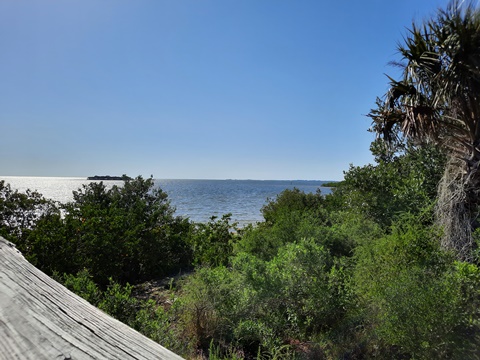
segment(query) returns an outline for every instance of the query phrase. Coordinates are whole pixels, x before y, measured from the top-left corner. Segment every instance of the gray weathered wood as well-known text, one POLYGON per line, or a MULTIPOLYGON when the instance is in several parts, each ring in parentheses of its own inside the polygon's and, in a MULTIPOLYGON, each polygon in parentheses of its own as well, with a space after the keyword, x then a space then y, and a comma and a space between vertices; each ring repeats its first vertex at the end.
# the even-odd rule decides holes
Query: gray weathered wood
POLYGON ((12 244, 0 237, 0 359, 30 359, 35 360, 46 359, 71 360, 82 359, 167 359, 178 360, 180 357, 120 322, 107 315, 67 289, 30 264, 12 244))

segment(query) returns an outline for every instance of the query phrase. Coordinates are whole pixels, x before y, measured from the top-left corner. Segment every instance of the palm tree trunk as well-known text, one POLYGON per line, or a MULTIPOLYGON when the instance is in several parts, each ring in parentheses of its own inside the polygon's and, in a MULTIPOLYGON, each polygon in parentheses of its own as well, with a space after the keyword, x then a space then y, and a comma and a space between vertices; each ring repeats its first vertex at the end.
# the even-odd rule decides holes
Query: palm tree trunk
POLYGON ((478 214, 478 206, 480 202, 480 163, 478 160, 467 164, 462 160, 452 157, 448 163, 441 181, 439 185, 438 196, 435 212, 437 223, 443 231, 441 242, 441 246, 445 249, 453 252, 458 259, 464 261, 473 261, 473 250, 476 246, 473 234, 475 230, 479 225, 477 220, 478 214))

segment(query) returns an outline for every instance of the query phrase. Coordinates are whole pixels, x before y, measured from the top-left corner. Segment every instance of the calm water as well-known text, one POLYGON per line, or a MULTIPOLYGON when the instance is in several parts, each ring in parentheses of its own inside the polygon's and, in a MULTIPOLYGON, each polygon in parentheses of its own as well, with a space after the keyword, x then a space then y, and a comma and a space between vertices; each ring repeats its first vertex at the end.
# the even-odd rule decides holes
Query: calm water
MULTIPOLYGON (((176 208, 176 214, 187 217, 194 221, 205 222, 212 216, 220 216, 231 212, 233 220, 241 224, 252 223, 263 220, 260 211, 268 199, 273 199, 284 190, 296 188, 308 193, 315 192, 319 187, 324 195, 330 193, 330 189, 321 187, 323 181, 288 181, 268 180, 264 181, 256 180, 155 180, 155 184, 163 189, 167 193, 172 205, 176 208)), ((27 189, 36 190, 48 198, 64 203, 73 200, 72 191, 79 189, 82 185, 91 182, 84 178, 56 177, 0 177, 0 180, 6 180, 13 188, 23 192, 27 189)), ((109 186, 122 185, 123 181, 105 181, 109 186)))

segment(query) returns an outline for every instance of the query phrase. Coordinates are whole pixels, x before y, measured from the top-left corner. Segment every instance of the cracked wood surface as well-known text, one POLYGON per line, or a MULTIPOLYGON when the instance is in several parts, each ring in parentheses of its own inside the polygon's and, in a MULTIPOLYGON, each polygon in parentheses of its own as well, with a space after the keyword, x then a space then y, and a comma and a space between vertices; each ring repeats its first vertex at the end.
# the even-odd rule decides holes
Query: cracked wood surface
POLYGON ((61 285, 26 261, 22 254, 11 243, 0 237, 0 360, 21 359, 39 360, 44 359, 72 360, 81 359, 154 359, 177 360, 182 358, 127 326, 107 315, 61 285))

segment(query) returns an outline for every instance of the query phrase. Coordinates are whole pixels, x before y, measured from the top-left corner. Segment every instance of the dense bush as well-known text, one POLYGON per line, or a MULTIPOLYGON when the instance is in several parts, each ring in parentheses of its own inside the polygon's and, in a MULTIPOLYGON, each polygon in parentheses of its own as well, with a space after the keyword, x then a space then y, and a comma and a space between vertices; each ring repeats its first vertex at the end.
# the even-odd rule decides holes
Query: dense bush
MULTIPOLYGON (((289 243, 293 243, 302 239, 307 238, 323 239, 323 242, 335 242, 335 240, 328 237, 325 233, 329 229, 326 225, 330 224, 331 215, 324 206, 325 202, 324 197, 318 192, 315 194, 308 194, 296 189, 291 190, 287 189, 282 192, 273 200, 269 200, 262 210, 265 221, 256 225, 258 226, 246 228, 243 232, 241 240, 237 243, 236 250, 239 252, 246 252, 266 260, 272 259, 281 247, 289 243)), ((337 249, 341 252, 350 250, 347 249, 337 249)))
POLYGON ((13 241, 24 250, 25 248, 24 239, 28 232, 34 228, 42 217, 55 214, 59 214, 59 210, 54 202, 46 199, 39 193, 35 191, 28 190, 24 193, 12 189, 10 185, 3 180, 0 180, 0 235, 4 236, 13 241))
POLYGON ((361 167, 352 166, 345 174, 344 180, 335 190, 337 206, 341 206, 345 209, 364 214, 387 229, 403 212, 418 214, 435 200, 437 193, 437 187, 442 175, 445 164, 445 155, 437 148, 432 145, 417 147, 412 145, 404 149, 402 153, 396 155, 390 154, 381 156, 377 153, 378 163, 374 165, 368 165, 361 167))
POLYGON ((231 224, 231 214, 225 214, 219 219, 213 215, 207 223, 196 223, 192 225, 192 230, 189 239, 193 254, 193 259, 195 266, 204 265, 213 266, 228 265, 230 257, 233 253, 234 246, 239 237, 236 223, 231 224))
POLYGON ((190 266, 193 257, 187 241, 190 231, 189 220, 174 216, 174 211, 167 199, 167 194, 158 188, 154 188, 153 179, 137 178, 132 180, 126 178, 123 186, 114 186, 108 190, 104 183, 93 182, 74 192, 74 201, 63 206, 64 213, 62 217, 59 212, 42 216, 33 230, 29 232, 22 249, 29 260, 48 273, 58 272, 74 274, 83 269, 87 269, 99 285, 107 286, 110 276, 122 283, 139 281, 151 278, 164 276, 190 266))
POLYGON ((57 272, 54 277, 72 291, 103 311, 135 329, 150 338, 173 350, 182 351, 178 344, 177 337, 171 327, 171 320, 166 311, 152 300, 139 300, 132 295, 132 286, 128 284, 122 286, 111 279, 107 288, 104 292, 99 288, 87 270, 83 270, 75 274, 64 274, 60 276, 57 272))
POLYGON ((314 205, 305 199, 315 199, 319 195, 306 194, 298 190, 285 190, 277 196, 276 201, 270 201, 264 208, 266 215, 270 220, 258 224, 254 227, 250 227, 244 230, 241 238, 237 243, 236 248, 237 252, 244 252, 252 254, 264 260, 269 260, 276 256, 280 248, 286 244, 293 243, 307 239, 314 239, 318 244, 323 245, 330 255, 336 257, 351 256, 356 242, 365 237, 369 237, 381 231, 377 225, 360 213, 342 211, 341 205, 338 209, 330 205, 338 200, 332 199, 338 195, 328 195, 327 199, 315 201, 314 205))
POLYGON ((359 303, 364 307, 366 320, 371 330, 371 339, 385 356, 402 358, 410 357, 426 359, 435 358, 469 358, 478 344, 474 337, 468 337, 478 331, 478 311, 471 307, 471 302, 478 303, 479 279, 479 269, 474 265, 454 262, 452 255, 440 249, 438 238, 439 233, 431 228, 420 225, 417 218, 404 218, 393 226, 392 234, 371 242, 366 242, 356 249, 357 264, 355 269, 354 286, 359 298, 359 303))
POLYGON ((325 201, 320 191, 317 191, 315 194, 311 193, 305 193, 296 188, 292 189, 286 189, 274 199, 269 199, 267 203, 261 209, 262 214, 266 223, 273 224, 279 222, 281 222, 285 215, 295 212, 304 212, 307 210, 317 211, 321 209, 325 201))
POLYGON ((285 244, 271 260, 265 260, 245 252, 238 253, 233 259, 233 267, 200 268, 190 277, 182 288, 183 294, 180 298, 177 309, 181 315, 184 334, 194 346, 206 352, 212 342, 227 351, 232 348, 239 349, 251 357, 258 352, 272 356, 281 349, 294 351, 295 345, 311 342, 317 334, 328 332, 343 320, 351 299, 346 286, 346 280, 349 276, 349 266, 344 262, 331 256, 329 251, 313 239, 302 239, 294 243, 285 244))
POLYGON ((233 353, 253 357, 260 354, 264 357, 335 358, 395 358, 428 358, 437 353, 444 357, 470 353, 472 341, 461 341, 462 335, 476 332, 475 322, 478 316, 469 303, 477 303, 476 269, 468 268, 467 275, 461 275, 452 258, 438 247, 438 232, 431 228, 431 205, 436 195, 436 183, 443 169, 443 157, 436 149, 411 147, 402 154, 384 156, 377 165, 369 165, 362 168, 351 168, 332 195, 305 194, 297 190, 286 190, 263 208, 264 222, 244 229, 234 248, 234 255, 231 260, 232 267, 202 268, 187 280, 180 297, 178 311, 183 314, 182 327, 191 344, 204 353, 215 349, 215 355, 233 353), (414 220, 407 222, 404 213, 416 214, 414 220), (407 223, 415 225, 411 230, 400 226, 407 223))

